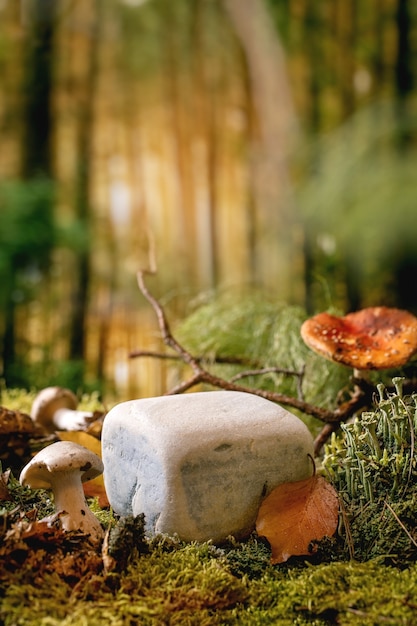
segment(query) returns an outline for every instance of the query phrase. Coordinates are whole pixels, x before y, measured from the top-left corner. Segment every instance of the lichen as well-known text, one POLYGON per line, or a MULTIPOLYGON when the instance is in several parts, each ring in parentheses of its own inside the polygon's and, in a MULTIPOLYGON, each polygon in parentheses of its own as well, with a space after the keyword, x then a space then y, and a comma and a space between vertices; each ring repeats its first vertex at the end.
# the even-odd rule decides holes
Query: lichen
POLYGON ((417 556, 417 534, 415 530, 417 523, 417 451, 415 443, 417 439, 417 394, 403 395, 401 377, 393 378, 394 391, 389 392, 382 384, 378 385, 379 397, 376 402, 374 411, 364 412, 351 423, 341 425, 341 435, 333 435, 331 442, 326 447, 322 466, 342 498, 341 525, 352 556, 361 560, 382 556, 394 562, 403 563, 415 560, 417 556))

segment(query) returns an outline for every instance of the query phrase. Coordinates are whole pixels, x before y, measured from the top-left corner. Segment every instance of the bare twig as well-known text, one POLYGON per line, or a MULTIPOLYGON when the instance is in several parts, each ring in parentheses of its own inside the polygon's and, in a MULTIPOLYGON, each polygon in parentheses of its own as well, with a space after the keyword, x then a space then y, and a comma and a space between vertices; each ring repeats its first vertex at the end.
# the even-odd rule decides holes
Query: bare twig
POLYGON ((341 422, 338 421, 333 423, 326 423, 322 428, 319 433, 316 437, 314 441, 314 450, 316 455, 318 455, 322 449, 324 445, 328 440, 333 432, 337 430, 341 422))
MULTIPOLYGON (((258 362, 250 359, 235 357, 220 356, 212 357, 199 356, 194 358, 198 363, 217 364, 242 365, 254 367, 260 364, 258 362)), ((129 353, 129 358, 148 357, 160 359, 182 361, 182 358, 177 354, 171 354, 159 352, 142 350, 135 350, 129 353)))
POLYGON ((253 376, 263 375, 269 373, 277 373, 285 375, 299 377, 304 373, 291 370, 287 370, 282 368, 276 367, 267 367, 258 369, 244 371, 237 374, 232 377, 230 381, 234 382, 243 378, 253 376))
POLYGON ((332 424, 336 426, 349 417, 356 411, 361 402, 365 404, 365 399, 357 396, 334 411, 315 406, 300 399, 276 392, 248 387, 225 380, 212 374, 202 367, 201 360, 195 357, 180 344, 173 336, 163 308, 156 298, 150 293, 145 283, 145 274, 153 274, 153 271, 143 270, 138 272, 137 277, 138 285, 142 293, 154 309, 165 345, 169 346, 183 362, 189 365, 193 371, 193 375, 186 381, 181 383, 164 394, 169 395, 182 393, 199 384, 203 383, 221 389, 250 393, 277 403, 295 408, 328 424, 332 424))
POLYGON ((303 395, 302 386, 305 370, 304 365, 299 372, 282 368, 276 367, 267 367, 258 369, 242 371, 231 378, 231 382, 235 382, 242 379, 250 376, 254 376, 263 375, 269 373, 276 373, 289 376, 293 376, 296 378, 297 392, 297 397, 300 401, 304 399, 303 395))
POLYGON ((323 427, 315 439, 314 446, 315 454, 318 455, 333 432, 337 431, 340 423, 345 421, 362 409, 364 409, 372 403, 372 394, 373 388, 366 381, 358 380, 354 387, 354 391, 350 399, 339 405, 338 409, 333 412, 336 418, 333 420, 324 420, 327 422, 323 427))
POLYGON ((177 361, 182 359, 176 354, 171 354, 160 352, 141 350, 135 350, 129 353, 129 358, 148 357, 155 358, 161 360, 175 360, 177 361))
POLYGON ((385 505, 389 510, 399 525, 413 544, 413 545, 417 547, 417 543, 411 534, 400 519, 388 502, 386 500, 385 505))
POLYGON ((354 552, 354 544, 351 531, 350 522, 348 515, 347 516, 346 508, 344 504, 343 499, 339 493, 339 505, 341 517, 346 536, 346 539, 348 547, 350 559, 353 560, 355 555, 354 552))

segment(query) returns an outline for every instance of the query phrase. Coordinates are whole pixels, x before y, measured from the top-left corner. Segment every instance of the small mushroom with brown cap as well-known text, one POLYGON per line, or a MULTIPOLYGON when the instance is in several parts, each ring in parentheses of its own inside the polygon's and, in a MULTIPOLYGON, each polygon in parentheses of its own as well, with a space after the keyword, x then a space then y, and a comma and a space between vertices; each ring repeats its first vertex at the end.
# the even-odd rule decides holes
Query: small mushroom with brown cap
POLYGON ((376 370, 394 368, 404 365, 417 352, 417 318, 409 312, 399 309, 380 306, 367 308, 339 317, 323 312, 305 321, 301 327, 301 335, 306 345, 319 354, 331 361, 349 366, 357 370, 376 370))
POLYGON ((31 409, 31 418, 37 423, 44 427, 45 430, 51 433, 57 430, 77 431, 86 430, 95 419, 94 413, 86 411, 76 410, 79 401, 70 390, 56 386, 52 386, 41 390, 34 399, 31 409))
MULTIPOLYGON (((55 512, 58 516, 65 531, 78 530, 87 535, 92 543, 97 544, 103 539, 104 532, 100 523, 88 507, 84 493, 82 483, 94 478, 103 472, 103 463, 98 456, 86 448, 73 442, 60 441, 43 448, 23 469, 20 476, 20 483, 33 489, 51 489, 53 493, 55 512)), ((56 514, 43 520, 50 523, 56 519, 56 514)))

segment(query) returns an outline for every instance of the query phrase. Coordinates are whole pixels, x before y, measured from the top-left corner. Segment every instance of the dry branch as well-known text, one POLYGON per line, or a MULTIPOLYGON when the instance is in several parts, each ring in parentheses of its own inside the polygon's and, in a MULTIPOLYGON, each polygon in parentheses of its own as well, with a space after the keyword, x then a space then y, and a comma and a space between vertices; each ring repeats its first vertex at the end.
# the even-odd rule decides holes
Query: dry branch
MULTIPOLYGON (((260 366, 260 364, 256 361, 244 358, 234 357, 227 357, 217 356, 213 358, 203 356, 194 357, 199 363, 216 364, 245 365, 252 367, 260 366)), ((134 350, 129 353, 129 358, 146 357, 169 360, 182 361, 181 357, 177 354, 169 354, 160 352, 141 350, 134 350)), ((279 368, 270 368, 278 371, 279 368)), ((286 373, 285 369, 280 372, 286 373)), ((246 375, 243 371, 242 374, 246 375)))
MULTIPOLYGON (((165 312, 161 304, 150 292, 145 283, 145 275, 156 273, 148 270, 140 270, 137 275, 139 289, 155 311, 164 344, 174 351, 175 356, 163 355, 153 353, 137 351, 133 352, 130 356, 149 356, 165 358, 175 358, 190 366, 193 372, 192 376, 186 380, 165 393, 165 395, 180 394, 201 383, 226 390, 237 391, 254 394, 276 403, 297 409, 307 415, 313 416, 325 423, 324 427, 315 442, 316 452, 320 450, 332 432, 337 429, 341 422, 345 421, 360 409, 369 406, 371 400, 370 387, 366 383, 362 387, 356 384, 354 395, 334 411, 313 405, 301 399, 276 392, 243 386, 235 383, 233 379, 229 381, 212 374, 202 366, 204 359, 194 356, 178 342, 172 334, 165 312)), ((282 370, 282 372, 301 377, 303 373, 282 370)), ((241 374, 250 376, 253 372, 249 371, 241 374)), ((255 372, 262 373, 262 369, 255 372)))

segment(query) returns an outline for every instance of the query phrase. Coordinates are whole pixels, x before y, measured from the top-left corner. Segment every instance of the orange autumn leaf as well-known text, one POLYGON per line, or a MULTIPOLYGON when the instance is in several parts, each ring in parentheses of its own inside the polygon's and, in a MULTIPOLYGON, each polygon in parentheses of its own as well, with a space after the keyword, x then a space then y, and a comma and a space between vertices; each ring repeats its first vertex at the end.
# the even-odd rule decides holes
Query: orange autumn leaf
POLYGON ((314 540, 319 540, 326 536, 332 536, 337 528, 339 506, 337 492, 323 477, 315 475, 310 478, 298 482, 281 484, 273 490, 261 504, 256 523, 256 528, 258 535, 266 537, 270 544, 272 552, 271 563, 281 563, 287 561, 290 556, 310 555, 309 544, 314 540))

